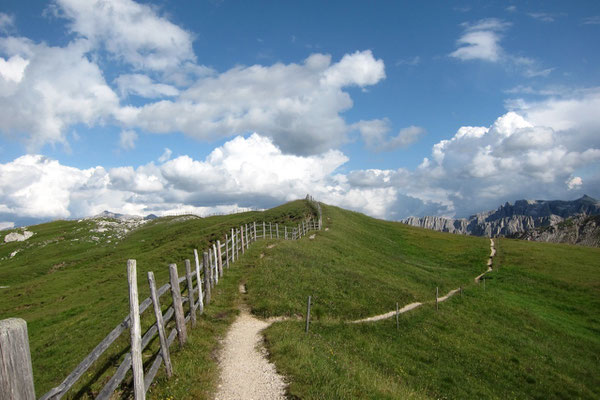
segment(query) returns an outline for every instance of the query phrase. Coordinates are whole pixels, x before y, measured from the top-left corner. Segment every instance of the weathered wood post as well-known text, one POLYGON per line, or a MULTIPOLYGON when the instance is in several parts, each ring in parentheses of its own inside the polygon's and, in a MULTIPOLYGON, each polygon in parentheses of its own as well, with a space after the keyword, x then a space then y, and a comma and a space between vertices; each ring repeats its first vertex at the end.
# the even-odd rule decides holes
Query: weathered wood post
POLYGON ((195 308, 194 293, 192 279, 191 264, 189 259, 187 259, 183 262, 185 263, 186 277, 188 292, 189 307, 190 313, 190 318, 192 327, 196 326, 196 315, 195 308))
POLYGON ((308 333, 309 329, 310 318, 311 300, 311 296, 308 296, 307 308, 306 323, 305 332, 308 333))
POLYGON ((208 251, 203 252, 203 261, 204 277, 205 299, 205 304, 208 305, 210 304, 211 296, 211 287, 210 268, 209 264, 210 264, 208 251))
POLYGON ((229 268, 229 261, 230 257, 229 250, 229 241, 227 233, 225 236, 226 254, 226 267, 229 268))
POLYGON ((241 234, 240 230, 236 228, 236 259, 239 259, 239 253, 241 241, 241 234))
POLYGON ((218 284, 219 280, 218 262, 217 257, 217 248, 215 243, 213 243, 212 248, 212 257, 211 261, 213 266, 213 270, 212 273, 214 284, 218 284))
POLYGON ((187 333, 185 323, 185 317, 183 309, 182 302, 181 294, 179 284, 179 279, 176 264, 170 264, 169 268, 170 274, 170 279, 171 291, 173 303, 173 307, 175 316, 176 328, 178 334, 178 338, 180 346, 183 346, 187 340, 187 333))
POLYGON ((246 253, 245 252, 245 248, 244 233, 244 229, 242 225, 240 228, 240 230, 241 246, 242 254, 246 253))
POLYGON ((129 288, 130 320, 130 333, 132 368, 133 377, 134 397, 137 400, 145 400, 145 394, 142 357, 141 338, 141 328, 139 310, 139 305, 137 279, 136 260, 130 259, 127 262, 127 272, 129 288))
POLYGON ((248 224, 245 224, 245 228, 246 246, 247 251, 249 248, 250 242, 249 235, 249 231, 248 224))
POLYGON ((194 249, 195 264, 196 270, 196 276, 198 287, 198 309, 200 314, 203 314, 204 308, 204 303, 202 285, 202 281, 200 275, 200 266, 198 254, 197 249, 194 249))
POLYGON ((253 222, 254 237, 254 241, 258 240, 257 239, 257 235, 256 222, 253 222))
POLYGON ((222 259, 221 244, 219 240, 217 240, 217 251, 218 255, 217 256, 219 272, 220 277, 223 277, 223 266, 222 259))
POLYGON ((34 385, 31 358, 28 337, 27 324, 25 320, 18 318, 9 318, 0 321, 0 399, 31 400, 36 400, 34 385))
POLYGON ((438 294, 439 295, 438 287, 436 287, 436 310, 440 309, 439 308, 438 294))
POLYGON ((284 237, 286 241, 288 238, 287 230, 287 226, 284 226, 284 237))
POLYGON ((263 225, 262 236, 263 239, 266 239, 266 224, 264 220, 262 224, 263 225))
POLYGON ((399 304, 397 301, 396 306, 396 327, 398 331, 399 329, 399 304))
POLYGON ((232 256, 231 254, 232 263, 235 262, 236 250, 237 247, 235 237, 236 237, 236 233, 234 233, 234 228, 232 228, 231 232, 231 238, 232 256))
POLYGON ((272 239, 273 238, 272 233, 272 224, 273 223, 269 222, 269 227, 270 239, 272 239))
POLYGON ((276 238, 279 239, 279 234, 278 223, 276 223, 276 238))
POLYGON ((163 315, 161 309, 159 295, 158 297, 153 271, 148 271, 148 279, 150 290, 150 292, 158 330, 160 345, 161 355, 165 364, 166 374, 169 379, 173 374, 168 342, 168 338, 165 331, 163 315))

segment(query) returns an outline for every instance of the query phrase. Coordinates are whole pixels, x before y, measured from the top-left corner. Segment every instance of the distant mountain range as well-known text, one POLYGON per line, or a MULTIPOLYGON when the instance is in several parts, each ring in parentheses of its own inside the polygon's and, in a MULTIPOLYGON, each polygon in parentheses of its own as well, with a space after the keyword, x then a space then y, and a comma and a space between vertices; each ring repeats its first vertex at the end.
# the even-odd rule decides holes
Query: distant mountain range
POLYGON ((409 225, 446 232, 479 236, 495 237, 500 236, 542 241, 559 242, 597 246, 600 241, 599 218, 589 218, 600 214, 600 201, 586 195, 574 201, 517 200, 514 204, 507 203, 494 210, 473 215, 468 218, 454 219, 450 218, 430 216, 422 217, 410 217, 402 221, 409 225))

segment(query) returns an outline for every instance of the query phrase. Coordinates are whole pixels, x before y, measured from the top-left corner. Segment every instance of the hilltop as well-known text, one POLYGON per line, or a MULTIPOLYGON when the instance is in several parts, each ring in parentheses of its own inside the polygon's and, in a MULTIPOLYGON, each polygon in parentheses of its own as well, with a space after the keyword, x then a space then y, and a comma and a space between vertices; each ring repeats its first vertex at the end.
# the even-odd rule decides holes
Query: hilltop
POLYGON ((542 200, 519 200, 512 204, 507 202, 495 210, 479 213, 466 218, 456 219, 432 216, 422 217, 410 217, 402 221, 408 225, 452 233, 491 237, 505 236, 550 242, 591 245, 596 246, 599 240, 600 230, 585 217, 600 214, 600 201, 585 195, 579 199, 571 201, 554 200, 550 201, 542 200), (578 233, 563 232, 564 227, 576 226, 578 233), (534 233, 538 228, 543 235, 534 233))

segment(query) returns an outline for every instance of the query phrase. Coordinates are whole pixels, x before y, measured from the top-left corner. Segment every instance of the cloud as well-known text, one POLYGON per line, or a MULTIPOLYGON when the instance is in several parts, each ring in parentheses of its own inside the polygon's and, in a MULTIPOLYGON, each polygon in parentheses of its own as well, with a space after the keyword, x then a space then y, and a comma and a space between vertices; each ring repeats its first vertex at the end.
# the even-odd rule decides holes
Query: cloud
POLYGON ((595 25, 600 24, 600 15, 595 15, 597 16, 592 16, 583 18, 582 23, 584 25, 595 25))
POLYGON ((0 132, 24 141, 30 151, 35 151, 45 144, 61 143, 67 145, 65 132, 69 126, 79 123, 90 125, 102 123, 111 116, 119 106, 118 97, 106 83, 98 66, 87 58, 86 54, 89 50, 89 42, 85 40, 77 40, 64 47, 52 47, 43 43, 36 44, 26 38, 14 37, 0 37, 0 51, 6 58, 0 58, 0 132))
POLYGON ((124 130, 120 132, 119 147, 125 150, 133 150, 135 147, 135 141, 137 140, 138 136, 136 132, 132 130, 124 130))
MULTIPOLYGON (((462 126, 453 136, 434 145, 430 156, 416 169, 379 170, 374 169, 339 172, 349 158, 336 149, 310 156, 286 154, 268 137, 253 134, 245 138, 239 136, 214 149, 203 161, 186 155, 171 159, 169 150, 158 165, 151 163, 137 167, 125 166, 107 170, 97 167, 83 170, 61 165, 58 161, 35 155, 24 156, 0 166, 0 215, 3 219, 16 221, 25 217, 50 219, 92 215, 106 209, 133 214, 163 213, 185 210, 208 214, 244 208, 266 208, 311 194, 322 201, 362 212, 381 218, 398 219, 412 215, 467 215, 496 207, 500 204, 522 198, 569 199, 584 192, 599 197, 598 177, 591 173, 600 163, 600 140, 589 141, 585 136, 598 131, 599 120, 595 117, 597 91, 589 90, 567 99, 553 99, 523 104, 519 112, 509 111, 488 127, 462 126), (580 177, 579 171, 587 171, 586 181, 580 177)), ((369 120, 374 130, 378 123, 369 120)), ((386 120, 378 120, 385 129, 386 120)))
POLYGON ((538 12, 536 13, 528 13, 529 16, 537 20, 544 22, 554 22, 555 20, 555 15, 543 12, 538 12))
POLYGON ((0 12, 0 33, 7 33, 14 28, 14 24, 15 20, 13 15, 11 15, 4 13, 0 12))
POLYGON ((524 56, 517 56, 509 54, 504 50, 500 44, 502 37, 501 32, 505 31, 512 24, 495 18, 489 18, 480 20, 474 23, 464 23, 460 25, 464 28, 463 34, 457 41, 458 48, 448 55, 463 61, 480 60, 493 63, 500 63, 510 70, 517 70, 525 76, 529 78, 540 77, 547 77, 555 68, 551 68, 543 67, 538 61, 532 58, 524 56))
POLYGON ((55 0, 55 6, 59 16, 69 20, 69 26, 71 31, 91 41, 95 45, 102 46, 115 57, 139 70, 163 71, 176 68, 187 61, 195 62, 195 57, 192 46, 192 35, 188 32, 171 22, 167 18, 159 16, 152 7, 129 0, 94 0, 90 1, 68 0, 55 0))
POLYGON ((412 57, 405 59, 398 60, 396 63, 396 66, 406 65, 413 66, 419 65, 421 62, 422 61, 420 56, 416 56, 412 57))
POLYGON ((169 148, 165 148, 163 153, 158 159, 159 162, 163 163, 165 162, 171 158, 172 152, 169 148))
POLYGON ((14 222, 3 221, 1 222, 0 223, 0 230, 5 230, 14 228, 15 224, 14 222))
POLYGON ((458 49, 449 55, 464 61, 477 59, 491 62, 495 62, 499 61, 502 55, 502 49, 499 44, 501 37, 499 33, 507 28, 510 24, 494 18, 480 20, 474 24, 463 24, 465 31, 461 37, 457 41, 458 49))
POLYGON ((580 188, 583 184, 583 180, 579 177, 576 176, 569 179, 566 182, 568 189, 571 190, 580 188))
POLYGON ((339 62, 331 64, 331 56, 322 54, 312 54, 301 64, 284 64, 239 66, 219 74, 202 78, 173 100, 162 100, 139 107, 127 107, 121 110, 117 118, 128 127, 137 128, 154 133, 182 132, 192 137, 203 140, 212 140, 255 131, 271 138, 277 146, 287 153, 304 155, 321 153, 345 142, 350 129, 341 114, 353 106, 352 100, 344 88, 354 86, 362 87, 375 84, 385 77, 383 61, 374 57, 370 50, 345 55, 339 62))
POLYGON ((357 123, 353 124, 353 128, 359 131, 366 145, 370 150, 379 152, 384 151, 391 151, 400 148, 406 147, 417 141, 425 132, 424 128, 415 126, 411 126, 401 129, 396 136, 389 137, 390 123, 389 119, 376 119, 367 121, 362 120, 357 123))
POLYGON ((172 97, 179 95, 179 90, 173 86, 154 82, 149 76, 141 74, 124 74, 115 79, 121 97, 126 97, 131 94, 137 95, 146 98, 172 97))

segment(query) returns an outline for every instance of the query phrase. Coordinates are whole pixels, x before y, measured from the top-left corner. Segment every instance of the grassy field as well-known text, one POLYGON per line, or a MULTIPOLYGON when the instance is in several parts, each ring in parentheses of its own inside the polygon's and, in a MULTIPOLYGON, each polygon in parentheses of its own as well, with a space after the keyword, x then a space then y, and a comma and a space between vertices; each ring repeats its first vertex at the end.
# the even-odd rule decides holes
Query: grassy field
POLYGON ((508 398, 561 399, 600 397, 600 249, 508 240, 499 240, 496 270, 486 278, 486 290, 473 282, 473 277, 484 270, 489 240, 433 232, 375 220, 332 207, 323 207, 330 231, 319 233, 315 240, 279 244, 257 263, 257 270, 247 277, 250 303, 258 315, 303 314, 307 295, 314 295, 316 314, 308 334, 304 333, 304 322, 289 321, 273 324, 266 332, 266 343, 278 370, 289 378, 289 396, 302 399, 346 398, 398 399, 409 398, 455 399, 470 398, 508 398), (465 288, 463 297, 456 296, 441 305, 437 313, 433 302, 401 316, 399 331, 394 319, 361 325, 348 324, 343 321, 392 310, 396 300, 402 305, 414 301, 432 300, 435 285, 442 287, 441 293, 461 285, 465 288))
MULTIPOLYGON (((264 332, 271 359, 289 382, 289 397, 307 399, 401 399, 526 398, 543 399, 600 398, 600 249, 500 239, 497 243, 496 269, 487 276, 485 290, 472 279, 485 270, 489 249, 489 239, 439 233, 375 219, 330 206, 323 206, 324 228, 313 241, 307 237, 297 241, 260 240, 227 273, 213 296, 214 301, 191 332, 188 345, 173 352, 175 379, 166 380, 162 371, 148 394, 151 399, 199 399, 212 397, 218 380, 217 353, 220 340, 237 314, 239 302, 246 301, 257 316, 304 316, 307 296, 314 297, 310 333, 304 334, 304 322, 293 320, 275 323, 264 332), (348 324, 347 321, 387 312, 414 301, 424 302, 424 306, 400 316, 400 330, 393 319, 366 324, 348 324), (463 297, 456 295, 435 310, 435 288, 439 286, 441 295, 460 286, 464 288, 463 297), (245 283, 248 291, 242 298, 237 290, 239 283, 245 283)), ((0 245, 0 285, 9 286, 0 296, 0 318, 18 316, 28 321, 38 396, 61 381, 127 313, 126 258, 137 258, 141 297, 146 297, 145 272, 153 269, 160 284, 166 282, 168 264, 192 257, 191 251, 224 234, 232 226, 252 221, 295 221, 314 211, 307 202, 297 201, 264 212, 187 220, 177 217, 150 222, 116 243, 105 235, 98 240, 90 240, 93 222, 60 221, 31 228, 36 234, 26 242, 0 245)), ((101 360, 103 367, 87 376, 71 397, 93 396, 127 347, 126 337, 111 355, 101 360)))
MULTIPOLYGON (((111 231, 97 232, 98 222, 93 220, 71 221, 60 221, 29 227, 34 236, 23 242, 13 242, 0 245, 0 286, 9 286, 0 290, 0 319, 18 317, 27 320, 37 396, 41 395, 61 382, 75 367, 128 313, 128 297, 126 271, 126 259, 133 258, 137 259, 140 300, 149 295, 145 272, 153 270, 159 286, 168 281, 168 263, 177 263, 181 274, 185 258, 193 259, 193 248, 204 249, 210 241, 220 238, 234 226, 253 221, 267 221, 291 223, 314 211, 305 201, 297 201, 263 212, 254 212, 206 218, 174 217, 163 218, 149 222, 120 239, 111 231)), ((196 392, 208 393, 213 389, 216 378, 216 368, 212 353, 217 345, 217 339, 227 327, 237 310, 235 290, 225 290, 238 286, 233 268, 230 276, 219 287, 214 306, 209 307, 202 322, 201 334, 193 334, 192 345, 204 349, 195 355, 201 361, 195 371, 201 370, 203 387, 196 392)), ((99 366, 83 377, 82 381, 68 397, 84 398, 94 395, 112 372, 119 359, 126 350, 127 338, 126 334, 100 362, 99 366)))

